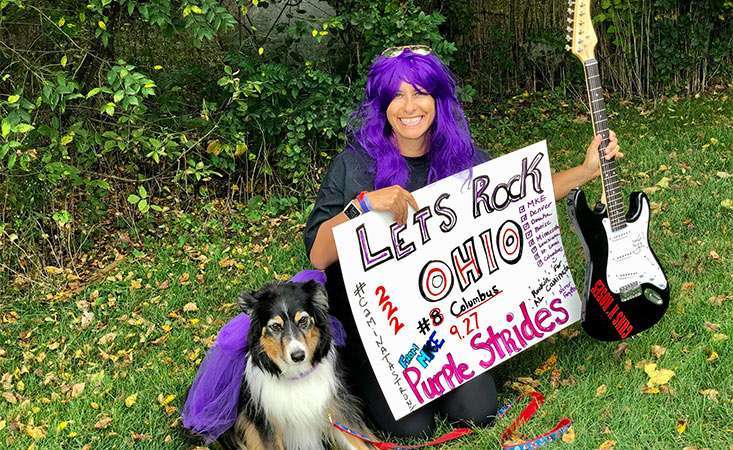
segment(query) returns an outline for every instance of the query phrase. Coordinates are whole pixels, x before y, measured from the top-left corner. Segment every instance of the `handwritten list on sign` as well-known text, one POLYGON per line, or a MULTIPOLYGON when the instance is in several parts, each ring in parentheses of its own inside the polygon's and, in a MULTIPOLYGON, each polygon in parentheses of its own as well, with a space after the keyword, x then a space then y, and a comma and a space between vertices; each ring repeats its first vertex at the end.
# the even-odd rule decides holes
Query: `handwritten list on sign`
POLYGON ((543 141, 480 165, 412 192, 420 209, 411 210, 406 225, 397 224, 390 213, 371 212, 333 228, 337 249, 351 308, 371 364, 396 420, 402 417, 579 320, 581 305, 563 250, 557 217, 546 145, 543 141))

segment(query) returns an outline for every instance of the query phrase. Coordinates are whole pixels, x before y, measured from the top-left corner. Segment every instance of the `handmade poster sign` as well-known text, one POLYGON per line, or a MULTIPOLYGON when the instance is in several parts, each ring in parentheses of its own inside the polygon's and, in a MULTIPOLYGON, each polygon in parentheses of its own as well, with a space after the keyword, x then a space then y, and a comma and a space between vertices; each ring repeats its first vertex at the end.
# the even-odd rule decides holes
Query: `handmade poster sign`
POLYGON ((395 224, 390 213, 370 212, 334 228, 339 258, 350 303, 363 343, 394 417, 398 419, 579 320, 581 304, 563 251, 555 205, 546 145, 543 141, 488 162, 413 192, 420 209, 409 214, 406 225, 395 224))

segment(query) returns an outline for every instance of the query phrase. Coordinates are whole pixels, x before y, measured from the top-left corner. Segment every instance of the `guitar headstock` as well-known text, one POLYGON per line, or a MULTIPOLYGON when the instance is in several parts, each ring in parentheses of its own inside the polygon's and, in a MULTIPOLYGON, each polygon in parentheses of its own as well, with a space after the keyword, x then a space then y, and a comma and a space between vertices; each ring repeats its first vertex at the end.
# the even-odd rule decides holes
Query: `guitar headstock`
POLYGON ((566 50, 570 51, 583 62, 594 58, 594 51, 597 41, 591 18, 591 6, 592 0, 568 0, 569 8, 567 21, 568 23, 566 39, 570 42, 565 46, 566 50))

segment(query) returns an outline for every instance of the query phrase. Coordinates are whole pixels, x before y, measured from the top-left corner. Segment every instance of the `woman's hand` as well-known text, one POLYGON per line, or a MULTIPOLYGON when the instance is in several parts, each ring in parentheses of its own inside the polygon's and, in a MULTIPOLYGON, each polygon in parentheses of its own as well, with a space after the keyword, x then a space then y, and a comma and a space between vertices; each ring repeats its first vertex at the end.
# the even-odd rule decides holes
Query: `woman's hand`
MULTIPOLYGON (((600 170, 599 147, 602 141, 601 135, 596 135, 594 139, 587 148, 585 159, 582 166, 592 180, 593 179, 600 175, 600 170)), ((615 132, 609 130, 609 142, 605 150, 605 159, 610 160, 616 158, 623 158, 624 154, 620 150, 615 132)))
POLYGON ((367 193, 366 196, 372 210, 379 211, 388 211, 392 212, 395 221, 401 224, 405 224, 407 219, 408 209, 408 204, 417 210, 418 206, 412 194, 398 185, 391 186, 367 193))

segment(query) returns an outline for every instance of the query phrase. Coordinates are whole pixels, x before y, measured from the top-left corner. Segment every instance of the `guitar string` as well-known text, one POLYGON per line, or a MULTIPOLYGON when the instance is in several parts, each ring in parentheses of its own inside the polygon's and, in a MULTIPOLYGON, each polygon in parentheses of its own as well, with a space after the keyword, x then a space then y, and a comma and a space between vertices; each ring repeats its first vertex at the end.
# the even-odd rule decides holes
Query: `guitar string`
POLYGON ((607 215, 611 224, 611 228, 615 231, 626 226, 626 221, 623 212, 622 194, 619 189, 619 181, 616 174, 616 160, 607 160, 602 156, 609 140, 609 135, 607 125, 607 116, 605 110, 605 103, 602 96, 600 83, 597 81, 600 77, 597 60, 592 59, 585 63, 587 88, 589 93, 590 106, 594 129, 602 136, 602 142, 599 148, 599 156, 601 160, 601 169, 603 177, 603 182, 607 203, 607 215))

